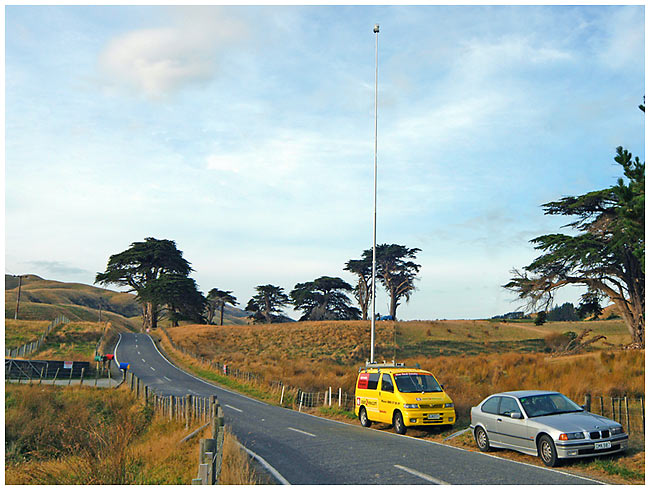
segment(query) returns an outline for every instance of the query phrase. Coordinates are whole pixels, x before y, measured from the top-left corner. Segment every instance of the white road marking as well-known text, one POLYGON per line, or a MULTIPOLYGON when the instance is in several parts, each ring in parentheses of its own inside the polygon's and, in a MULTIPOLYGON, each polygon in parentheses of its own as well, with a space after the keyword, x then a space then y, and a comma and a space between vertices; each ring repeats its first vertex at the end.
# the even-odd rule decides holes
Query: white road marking
POLYGON ((435 484, 442 485, 449 485, 449 483, 426 474, 420 472, 416 470, 399 465, 394 465, 394 467, 418 477, 435 484))
POLYGON ((155 368, 153 367, 150 368, 154 371, 155 371, 155 368))
POLYGON ((244 411, 242 410, 227 404, 223 405, 225 406, 240 413, 241 413, 244 411))
POLYGON ((245 450, 248 454, 259 462, 275 477, 277 481, 283 485, 290 485, 290 483, 272 466, 263 458, 247 448, 237 441, 235 441, 241 448, 245 450))
POLYGON ((146 362, 144 358, 142 358, 142 362, 146 362))
POLYGON ((166 376, 163 376, 166 380, 171 382, 172 380, 166 376))
POLYGON ((304 434, 311 437, 316 437, 316 435, 310 433, 297 429, 290 427, 288 427, 288 429, 299 433, 304 434))

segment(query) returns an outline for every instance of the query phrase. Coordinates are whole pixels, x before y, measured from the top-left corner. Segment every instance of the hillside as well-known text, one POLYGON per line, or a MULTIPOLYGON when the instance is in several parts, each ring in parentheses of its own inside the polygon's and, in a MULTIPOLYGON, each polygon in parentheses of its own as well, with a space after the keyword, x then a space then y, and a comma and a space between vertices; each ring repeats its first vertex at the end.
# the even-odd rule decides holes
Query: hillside
MULTIPOLYGON (((134 294, 113 291, 98 287, 77 283, 69 283, 44 279, 36 275, 24 275, 22 281, 19 315, 20 320, 50 320, 62 314, 74 321, 91 322, 98 320, 100 308, 102 312, 102 319, 130 329, 137 328, 141 325, 141 308, 134 294)), ((18 277, 5 274, 5 318, 14 318, 18 288, 18 277)), ((246 324, 248 312, 226 305, 224 312, 224 324, 237 325, 246 324)), ((162 324, 166 324, 163 319, 162 324)))

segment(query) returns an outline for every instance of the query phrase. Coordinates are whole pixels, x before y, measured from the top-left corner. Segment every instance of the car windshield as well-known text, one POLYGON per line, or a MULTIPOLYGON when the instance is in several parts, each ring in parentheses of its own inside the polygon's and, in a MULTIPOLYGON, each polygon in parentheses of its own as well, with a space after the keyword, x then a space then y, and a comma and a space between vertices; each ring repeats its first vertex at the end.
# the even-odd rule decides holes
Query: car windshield
POLYGON ((559 393, 553 393, 551 394, 546 394, 521 397, 520 401, 528 416, 529 417, 537 417, 567 413, 582 412, 583 410, 580 406, 565 396, 559 393))
POLYGON ((434 377, 430 374, 412 373, 398 373, 394 375, 396 385, 398 390, 403 393, 430 392, 441 392, 442 389, 434 377))

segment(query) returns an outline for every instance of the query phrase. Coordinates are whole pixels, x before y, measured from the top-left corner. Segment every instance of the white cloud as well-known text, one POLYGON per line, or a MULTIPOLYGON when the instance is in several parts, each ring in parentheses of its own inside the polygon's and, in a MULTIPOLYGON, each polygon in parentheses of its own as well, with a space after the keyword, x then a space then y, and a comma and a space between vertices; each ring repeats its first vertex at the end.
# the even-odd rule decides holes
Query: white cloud
POLYGON ((204 83, 211 80, 217 73, 220 55, 224 48, 240 41, 245 37, 247 29, 242 23, 224 15, 221 9, 182 9, 171 9, 177 14, 171 26, 136 30, 121 35, 110 41, 100 56, 100 67, 110 83, 129 89, 133 89, 151 98, 164 97, 190 84, 204 83))

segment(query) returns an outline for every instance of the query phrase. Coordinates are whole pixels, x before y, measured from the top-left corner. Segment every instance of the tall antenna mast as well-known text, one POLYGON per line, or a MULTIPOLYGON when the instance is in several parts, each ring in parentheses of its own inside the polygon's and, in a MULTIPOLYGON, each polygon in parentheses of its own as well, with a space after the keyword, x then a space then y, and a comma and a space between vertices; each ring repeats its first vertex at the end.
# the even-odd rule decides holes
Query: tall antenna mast
POLYGON ((372 274, 372 282, 371 291, 372 295, 371 322, 371 338, 370 361, 372 364, 374 361, 374 348, 375 328, 376 278, 376 236, 377 214, 377 110, 378 64, 378 40, 379 26, 377 23, 372 30, 376 36, 375 65, 376 63, 375 78, 375 129, 374 152, 374 200, 373 223, 373 251, 372 274))

